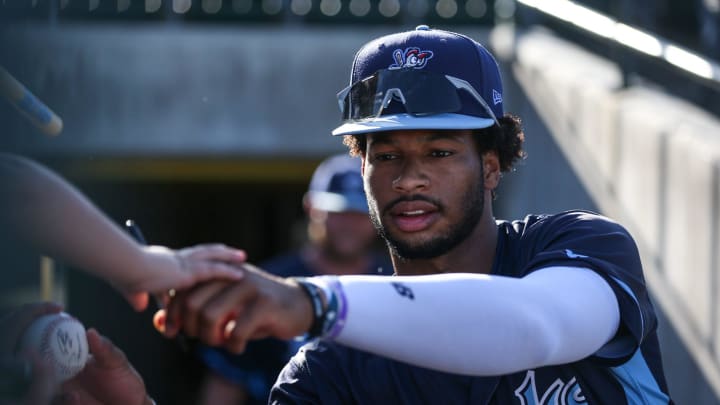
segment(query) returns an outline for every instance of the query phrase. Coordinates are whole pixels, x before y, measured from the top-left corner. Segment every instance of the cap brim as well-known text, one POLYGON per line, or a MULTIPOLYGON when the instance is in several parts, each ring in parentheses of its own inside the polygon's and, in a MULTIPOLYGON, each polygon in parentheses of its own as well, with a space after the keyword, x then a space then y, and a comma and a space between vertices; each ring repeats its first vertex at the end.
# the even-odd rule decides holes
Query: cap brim
POLYGON ((346 195, 328 192, 308 192, 309 201, 313 208, 329 212, 346 212, 351 211, 364 213, 368 213, 368 208, 367 201, 364 194, 350 195, 346 195))
POLYGON ((479 129, 491 127, 495 122, 493 119, 453 113, 444 113, 425 116, 420 116, 409 114, 398 114, 382 116, 368 120, 347 122, 338 127, 331 132, 333 136, 351 135, 382 131, 401 130, 428 129, 445 129, 450 130, 479 129))

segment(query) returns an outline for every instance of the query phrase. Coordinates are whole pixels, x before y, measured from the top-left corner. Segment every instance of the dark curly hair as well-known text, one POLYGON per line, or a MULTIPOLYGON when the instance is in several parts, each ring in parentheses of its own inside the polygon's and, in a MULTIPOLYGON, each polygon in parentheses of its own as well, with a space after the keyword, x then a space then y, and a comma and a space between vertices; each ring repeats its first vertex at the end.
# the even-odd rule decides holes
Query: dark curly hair
MULTIPOLYGON (((496 125, 488 128, 476 130, 474 138, 478 152, 480 156, 489 151, 495 151, 498 156, 500 164, 500 168, 502 172, 508 172, 512 170, 515 163, 519 160, 525 158, 526 154, 523 150, 524 134, 520 118, 511 114, 506 114, 499 119, 500 126, 496 125)), ((349 149, 350 156, 363 156, 366 151, 367 144, 365 134, 359 135, 351 135, 345 136, 343 142, 349 149)))

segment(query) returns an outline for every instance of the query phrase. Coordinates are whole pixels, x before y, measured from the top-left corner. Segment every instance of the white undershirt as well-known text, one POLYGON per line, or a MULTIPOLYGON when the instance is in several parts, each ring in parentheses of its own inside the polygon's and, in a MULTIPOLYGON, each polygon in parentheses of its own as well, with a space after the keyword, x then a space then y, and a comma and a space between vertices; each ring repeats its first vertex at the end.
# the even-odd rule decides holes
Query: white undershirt
POLYGON ((347 322, 335 341, 349 346, 419 366, 454 373, 480 376, 505 374, 548 365, 569 363, 592 355, 615 335, 620 319, 618 303, 612 289, 602 277, 589 269, 573 267, 551 267, 538 270, 522 278, 460 273, 423 276, 342 276, 338 278, 347 297, 347 322), (403 287, 410 288, 413 299, 403 287))

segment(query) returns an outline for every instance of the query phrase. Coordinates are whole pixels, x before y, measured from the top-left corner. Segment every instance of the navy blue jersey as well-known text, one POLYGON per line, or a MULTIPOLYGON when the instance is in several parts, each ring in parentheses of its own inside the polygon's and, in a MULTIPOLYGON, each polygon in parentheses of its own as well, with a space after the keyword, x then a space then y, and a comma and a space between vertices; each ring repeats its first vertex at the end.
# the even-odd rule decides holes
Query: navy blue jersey
POLYGON ((538 269, 550 266, 565 266, 590 268, 602 276, 615 292, 620 307, 621 325, 615 337, 592 356, 571 364, 544 367, 501 376, 475 377, 452 374, 421 368, 330 342, 318 341, 307 344, 285 366, 271 392, 270 404, 519 404, 523 405, 590 404, 662 404, 669 403, 656 334, 656 317, 646 289, 638 251, 632 238, 624 228, 607 218, 585 211, 570 211, 554 215, 531 215, 520 221, 498 221, 498 242, 492 274, 513 277, 522 277, 538 269))
MULTIPOLYGON (((271 338, 249 342, 243 354, 237 355, 223 349, 200 346, 198 350, 198 355, 210 370, 232 382, 244 386, 250 397, 248 404, 266 404, 269 391, 278 374, 289 358, 297 349, 296 342, 286 342, 271 338)), ((308 277, 317 275, 308 265, 299 252, 279 256, 261 264, 261 268, 273 274, 283 277, 308 277)), ((365 273, 387 275, 392 274, 392 266, 388 258, 377 254, 373 259, 365 273)))

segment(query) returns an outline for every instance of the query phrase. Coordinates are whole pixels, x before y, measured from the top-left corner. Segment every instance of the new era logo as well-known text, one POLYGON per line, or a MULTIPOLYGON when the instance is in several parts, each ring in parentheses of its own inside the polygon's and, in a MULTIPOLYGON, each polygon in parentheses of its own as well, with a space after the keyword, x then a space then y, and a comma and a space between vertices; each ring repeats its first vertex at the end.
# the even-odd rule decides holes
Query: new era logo
POLYGON ((494 106, 502 102, 502 96, 497 90, 493 89, 492 94, 494 106))

